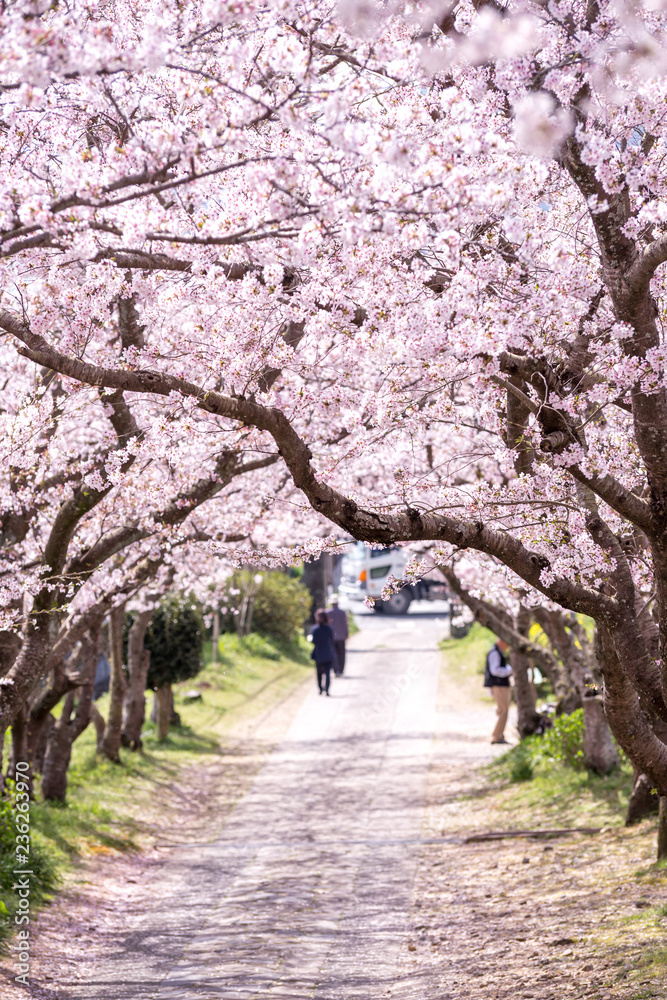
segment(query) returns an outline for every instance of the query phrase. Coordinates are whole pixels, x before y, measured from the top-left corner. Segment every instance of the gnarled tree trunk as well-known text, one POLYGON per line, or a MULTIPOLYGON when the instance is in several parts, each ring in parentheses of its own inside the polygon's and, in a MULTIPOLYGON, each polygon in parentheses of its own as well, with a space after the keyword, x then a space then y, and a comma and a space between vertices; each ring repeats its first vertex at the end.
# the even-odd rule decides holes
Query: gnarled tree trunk
MULTIPOLYGON (((16 763, 30 762, 28 739, 28 707, 24 706, 16 715, 12 724, 12 741, 8 771, 8 777, 13 780, 16 773, 16 763)), ((25 776, 30 786, 30 794, 32 795, 33 772, 31 766, 25 776)))
POLYGON ((46 800, 65 801, 68 780, 67 773, 70 763, 73 743, 86 728, 90 722, 96 664, 98 656, 100 622, 98 620, 89 637, 82 639, 81 664, 80 677, 83 684, 75 690, 69 691, 66 696, 60 717, 52 727, 47 744, 42 775, 42 793, 46 800), (76 704, 76 713, 72 716, 76 704))
POLYGON ((608 774, 620 765, 619 759, 605 715, 601 696, 594 694, 589 694, 583 698, 584 724, 584 764, 588 769, 601 774, 608 774))
MULTIPOLYGON (((31 699, 28 724, 28 749, 35 773, 41 773, 47 744, 51 729, 55 721, 52 711, 66 694, 78 685, 71 683, 66 671, 64 660, 59 658, 50 671, 46 680, 31 699)), ((73 651, 72 658, 78 659, 78 651, 73 651)))
POLYGON ((626 818, 626 826, 633 825, 650 816, 658 813, 660 800, 658 795, 654 792, 652 784, 646 775, 639 772, 635 767, 635 777, 633 789, 629 800, 626 818))
POLYGON ((150 652, 144 649, 145 634, 152 615, 152 611, 139 612, 130 629, 128 639, 128 680, 123 703, 121 744, 133 750, 138 750, 142 747, 141 733, 145 717, 145 694, 146 682, 150 661, 150 652))
POLYGON ((219 649, 220 621, 220 613, 218 609, 216 609, 213 614, 212 635, 212 663, 216 665, 218 661, 219 649))
POLYGON ((659 813, 658 838, 657 853, 658 860, 663 860, 667 859, 667 796, 660 796, 659 813))
MULTIPOLYGON (((542 721, 536 707, 536 692, 530 676, 530 659, 521 649, 512 648, 510 654, 510 662, 512 667, 514 682, 514 694, 517 707, 519 736, 523 738, 534 733, 542 721)), ((521 608, 517 617, 516 628, 521 635, 528 637, 530 626, 530 613, 526 608, 521 608)))
POLYGON ((121 742, 121 737, 123 705, 126 683, 123 668, 123 631, 125 615, 125 603, 111 610, 110 620, 111 670, 109 711, 104 734, 100 748, 101 753, 113 763, 120 763, 119 753, 121 742))
POLYGON ((535 608, 533 613, 535 620, 543 630, 550 644, 560 658, 560 662, 554 658, 554 665, 551 670, 545 669, 540 665, 550 682, 557 700, 556 715, 569 714, 581 707, 581 696, 571 674, 569 656, 569 644, 565 633, 556 627, 556 621, 552 612, 543 607, 535 608))

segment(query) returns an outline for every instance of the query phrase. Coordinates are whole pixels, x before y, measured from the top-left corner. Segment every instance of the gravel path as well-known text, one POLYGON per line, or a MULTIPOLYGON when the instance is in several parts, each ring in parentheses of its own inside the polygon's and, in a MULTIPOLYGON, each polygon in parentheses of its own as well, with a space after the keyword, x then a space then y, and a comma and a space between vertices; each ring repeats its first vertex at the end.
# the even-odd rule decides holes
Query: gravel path
MULTIPOLYGON (((216 842, 174 848, 168 864, 160 866, 154 906, 136 919, 127 911, 127 934, 113 954, 81 981, 57 984, 71 1000, 214 1000, 249 1000, 261 997, 326 1000, 414 996, 408 980, 401 986, 401 950, 405 943, 417 863, 423 846, 422 826, 435 723, 440 654, 436 645, 448 626, 443 616, 412 614, 400 620, 364 617, 361 632, 352 640, 346 676, 333 682, 331 698, 319 697, 314 684, 290 728, 233 812, 216 842)), ((421 987, 420 999, 438 995, 421 987)))

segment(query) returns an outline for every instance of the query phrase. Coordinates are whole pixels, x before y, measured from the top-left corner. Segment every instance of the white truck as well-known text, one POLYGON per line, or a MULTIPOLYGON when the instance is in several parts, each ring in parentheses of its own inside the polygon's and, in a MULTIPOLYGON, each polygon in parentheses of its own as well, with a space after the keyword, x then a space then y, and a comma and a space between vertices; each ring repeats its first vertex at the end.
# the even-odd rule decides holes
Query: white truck
POLYGON ((369 597, 375 600, 374 611, 392 614, 405 614, 413 600, 440 600, 449 598, 447 584, 441 581, 424 579, 404 586, 386 601, 381 600, 382 591, 390 574, 395 578, 400 580, 404 572, 408 560, 404 551, 396 547, 373 549, 360 542, 355 542, 342 559, 341 572, 340 594, 353 601, 362 601, 369 597))

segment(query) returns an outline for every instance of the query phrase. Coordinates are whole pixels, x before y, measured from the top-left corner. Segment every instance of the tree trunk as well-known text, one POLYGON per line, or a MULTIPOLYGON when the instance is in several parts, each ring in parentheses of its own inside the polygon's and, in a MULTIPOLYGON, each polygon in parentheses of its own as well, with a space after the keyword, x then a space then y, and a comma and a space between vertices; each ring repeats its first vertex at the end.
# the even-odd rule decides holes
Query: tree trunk
POLYGON ((550 644, 560 658, 560 664, 556 661, 552 671, 546 670, 540 663, 540 667, 547 676, 550 682, 557 700, 556 715, 569 714, 581 707, 581 697, 571 675, 569 657, 569 642, 564 628, 559 628, 560 621, 554 617, 553 613, 542 607, 533 610, 533 616, 544 632, 550 644))
POLYGON ((212 644, 212 664, 218 664, 219 643, 220 623, 220 615, 218 610, 216 609, 213 615, 212 644))
MULTIPOLYGON (((535 732, 542 720, 536 708, 536 692, 529 673, 530 662, 528 656, 516 648, 512 648, 510 654, 510 662, 512 667, 514 682, 514 695, 517 706, 519 735, 521 739, 535 732)), ((517 631, 522 635, 529 636, 531 613, 524 608, 520 608, 516 623, 517 631)))
POLYGON ((38 724, 36 728, 33 728, 32 721, 29 729, 29 749, 31 754, 33 769, 36 774, 40 774, 43 772, 44 760, 47 746, 51 731, 56 721, 53 714, 49 712, 45 719, 38 724))
POLYGON ((71 691, 66 696, 61 715, 52 728, 48 742, 45 757, 42 778, 42 793, 45 800, 65 801, 67 785, 67 771, 71 760, 72 740, 69 730, 69 724, 75 701, 75 692, 71 691))
POLYGON ((170 685, 169 696, 169 710, 170 726, 181 727, 181 717, 175 708, 175 702, 173 689, 170 685))
POLYGON ((98 753, 101 753, 103 739, 105 734, 106 726, 105 720, 95 705, 91 704, 90 716, 96 731, 96 748, 98 753))
POLYGON ((150 653, 144 649, 144 640, 147 628, 152 616, 152 611, 145 611, 138 614, 130 629, 128 640, 128 683, 124 695, 121 740, 122 745, 134 750, 140 749, 142 745, 141 733, 145 718, 146 680, 150 662, 150 653))
MULTIPOLYGON (((28 733, 28 709, 25 705, 16 715, 12 724, 12 743, 7 777, 14 781, 17 762, 29 762, 28 733)), ((26 779, 30 787, 30 794, 32 798, 33 786, 32 767, 26 773, 26 779)))
POLYGON ((542 720, 536 709, 536 693, 529 675, 529 660, 524 654, 516 650, 510 650, 510 662, 512 667, 514 683, 514 695, 517 707, 518 719, 517 723, 520 737, 521 739, 535 732, 542 720))
MULTIPOLYGON (((50 732, 55 720, 52 712, 68 691, 73 690, 76 685, 71 684, 66 672, 64 660, 60 657, 48 673, 48 677, 31 700, 29 720, 28 739, 28 749, 35 773, 42 772, 45 751, 50 732)), ((71 659, 75 661, 78 657, 78 652, 73 651, 71 659)))
POLYGON ((242 637, 246 635, 246 621, 248 605, 249 600, 248 595, 244 593, 237 617, 236 628, 238 636, 242 637))
POLYGON ((311 596, 311 609, 309 617, 309 621, 314 621, 314 614, 317 609, 326 607, 327 599, 324 558, 321 554, 318 558, 305 561, 303 567, 303 582, 310 592, 311 596))
POLYGON ((602 698, 598 695, 591 694, 583 698, 584 726, 584 764, 588 769, 601 774, 608 774, 620 765, 618 754, 614 745, 602 704, 602 698))
POLYGON ((244 635, 250 635, 252 628, 252 624, 256 594, 251 594, 248 600, 246 611, 246 615, 244 631, 244 635))
MULTIPOLYGON (((21 647, 21 639, 19 635, 12 632, 0 631, 0 676, 4 676, 9 670, 16 659, 21 647)), ((12 601, 8 607, 15 608, 19 605, 20 601, 12 601)))
POLYGON ((42 782, 42 794, 46 800, 65 801, 68 781, 67 774, 71 758, 73 743, 90 723, 96 665, 98 656, 100 623, 99 619, 88 638, 82 639, 81 687, 67 694, 60 717, 51 729, 44 759, 42 782), (76 714, 72 717, 76 701, 76 714))
POLYGON ((143 649, 139 662, 131 673, 124 699, 121 744, 134 751, 142 749, 143 744, 141 734, 145 720, 146 708, 146 682, 150 664, 150 651, 143 649))
POLYGON ((110 684, 110 700, 108 717, 101 746, 101 753, 113 763, 120 763, 119 748, 120 750, 123 706, 126 682, 123 670, 123 631, 125 615, 125 603, 112 610, 110 617, 111 673, 110 684))
POLYGON ((647 776, 635 769, 635 779, 633 789, 629 800, 625 826, 633 825, 652 815, 658 814, 660 800, 658 795, 653 792, 653 787, 647 776))
POLYGON ((658 836, 657 855, 658 860, 667 860, 667 796, 660 797, 659 812, 658 836))
POLYGON ((166 684, 158 688, 156 692, 157 710, 157 735, 158 741, 163 741, 167 738, 170 722, 172 707, 172 698, 171 685, 166 684))

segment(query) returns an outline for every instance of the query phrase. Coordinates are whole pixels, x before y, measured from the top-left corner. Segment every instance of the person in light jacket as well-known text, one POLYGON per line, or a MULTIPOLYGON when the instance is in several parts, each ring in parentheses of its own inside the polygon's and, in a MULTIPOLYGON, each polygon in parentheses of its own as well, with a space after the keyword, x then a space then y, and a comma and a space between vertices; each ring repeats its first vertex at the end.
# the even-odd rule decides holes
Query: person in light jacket
POLYGON ((314 646, 310 656, 315 662, 317 670, 317 678, 319 693, 324 693, 329 697, 330 677, 331 668, 336 661, 336 652, 334 644, 334 635, 331 627, 328 623, 328 615, 324 609, 319 609, 315 616, 316 624, 312 632, 312 639, 314 646))
POLYGON ((510 646, 499 638, 487 655, 484 682, 484 686, 489 688, 496 705, 497 721, 491 739, 491 744, 504 744, 508 742, 504 735, 511 699, 511 692, 510 679, 512 672, 512 668, 508 661, 507 656, 510 646))
POLYGON ((346 643, 349 633, 347 613, 339 607, 339 600, 338 595, 334 594, 331 598, 331 608, 327 609, 327 613, 330 625, 333 631, 334 645, 336 652, 336 660, 333 668, 336 676, 341 676, 344 672, 346 653, 346 643))

